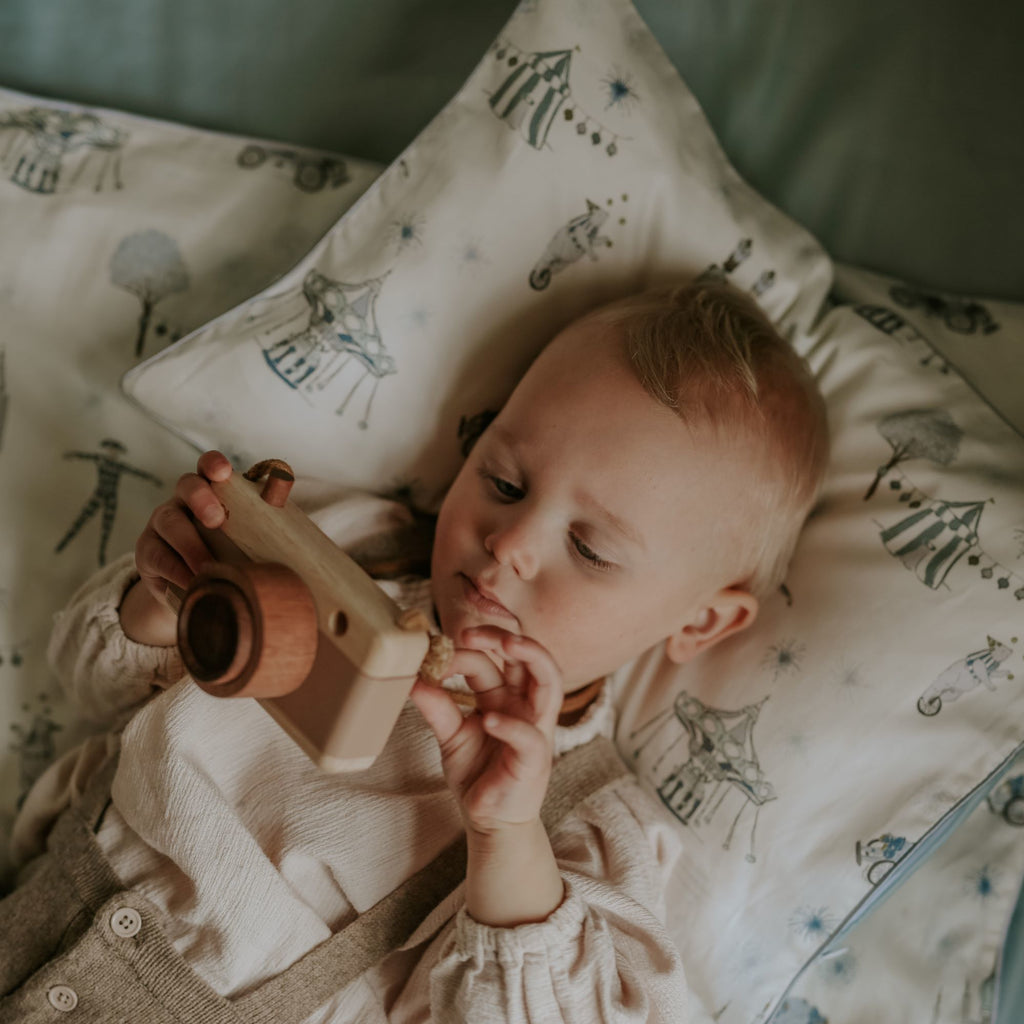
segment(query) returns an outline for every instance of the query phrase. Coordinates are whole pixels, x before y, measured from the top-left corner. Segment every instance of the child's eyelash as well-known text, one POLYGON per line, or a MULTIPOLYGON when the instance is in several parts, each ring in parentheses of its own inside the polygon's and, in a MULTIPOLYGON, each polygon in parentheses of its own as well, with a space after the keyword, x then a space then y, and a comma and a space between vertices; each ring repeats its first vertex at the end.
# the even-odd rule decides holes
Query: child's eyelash
POLYGON ((478 471, 480 476, 495 490, 500 497, 506 500, 516 500, 523 496, 523 490, 504 478, 496 475, 482 466, 478 471), (504 488, 508 488, 515 493, 508 493, 504 488))
POLYGON ((573 545, 580 556, 584 559, 593 567, 602 571, 606 571, 613 568, 614 564, 602 558, 585 544, 577 535, 570 533, 573 545))

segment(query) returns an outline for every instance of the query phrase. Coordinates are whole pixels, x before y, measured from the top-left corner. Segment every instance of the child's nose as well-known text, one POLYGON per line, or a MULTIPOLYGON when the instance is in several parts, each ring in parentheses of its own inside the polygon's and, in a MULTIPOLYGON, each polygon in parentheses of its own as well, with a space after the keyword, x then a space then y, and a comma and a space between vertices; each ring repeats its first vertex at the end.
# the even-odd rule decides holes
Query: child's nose
POLYGON ((518 577, 526 580, 531 579, 536 574, 539 561, 537 554, 537 545, 529 524, 523 520, 497 525, 485 538, 484 547, 499 564, 511 567, 518 577))

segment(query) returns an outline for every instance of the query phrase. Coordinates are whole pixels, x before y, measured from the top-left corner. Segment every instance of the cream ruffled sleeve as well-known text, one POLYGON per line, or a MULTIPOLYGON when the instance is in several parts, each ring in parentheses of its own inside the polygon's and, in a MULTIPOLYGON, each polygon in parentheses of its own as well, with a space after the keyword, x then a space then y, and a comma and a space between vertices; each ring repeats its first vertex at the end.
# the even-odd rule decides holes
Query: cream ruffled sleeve
POLYGON ((132 554, 128 554, 91 576, 71 598, 66 607, 55 616, 47 653, 50 667, 66 695, 83 717, 95 723, 116 729, 124 725, 133 712, 154 693, 169 686, 185 674, 176 646, 155 647, 137 643, 128 638, 121 627, 118 610, 127 588, 138 578, 132 554))
MULTIPOLYGON (((668 1024, 702 1024, 711 1020, 689 988, 679 953, 664 927, 664 884, 681 848, 672 828, 632 776, 603 787, 567 819, 551 839, 567 887, 562 904, 543 922, 501 929, 476 923, 463 908, 431 944, 389 1020, 406 1020, 402 1002, 409 1009, 429 992, 430 1021, 471 1021, 475 1024, 556 1024, 588 1024, 618 1022, 664 1022, 668 1024)), ((407 1019, 421 1019, 412 1011, 407 1019)))

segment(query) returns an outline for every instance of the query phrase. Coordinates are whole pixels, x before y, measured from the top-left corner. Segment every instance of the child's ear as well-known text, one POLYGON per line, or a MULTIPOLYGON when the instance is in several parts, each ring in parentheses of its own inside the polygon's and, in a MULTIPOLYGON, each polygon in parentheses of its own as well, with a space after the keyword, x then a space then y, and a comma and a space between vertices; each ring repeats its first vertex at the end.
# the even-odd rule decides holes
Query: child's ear
POLYGON ((693 619, 666 639, 666 654, 671 661, 681 664, 689 660, 701 651, 750 626, 756 618, 759 607, 758 599, 745 590, 730 586, 716 593, 709 604, 702 608, 693 619))

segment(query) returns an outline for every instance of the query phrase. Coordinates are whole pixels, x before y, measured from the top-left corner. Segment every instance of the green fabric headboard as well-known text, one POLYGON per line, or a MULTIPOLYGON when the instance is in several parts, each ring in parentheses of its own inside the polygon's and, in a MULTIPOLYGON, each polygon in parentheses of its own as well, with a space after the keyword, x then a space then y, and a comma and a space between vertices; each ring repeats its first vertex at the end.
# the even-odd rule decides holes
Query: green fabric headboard
MULTIPOLYGON (((957 0, 773 0, 637 0, 637 6, 704 106, 732 162, 754 186, 815 233, 837 259, 889 272, 937 289, 1024 300, 1024 221, 1019 194, 1024 175, 1024 132, 1022 128, 1024 5, 1014 0, 967 6, 957 0)), ((515 5, 504 0, 138 0, 5 0, 0 10, 0 85, 227 131, 295 142, 388 162, 404 147, 457 89, 515 5)))

